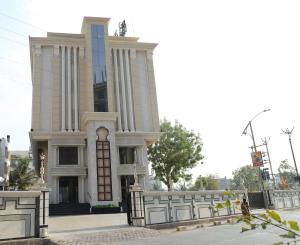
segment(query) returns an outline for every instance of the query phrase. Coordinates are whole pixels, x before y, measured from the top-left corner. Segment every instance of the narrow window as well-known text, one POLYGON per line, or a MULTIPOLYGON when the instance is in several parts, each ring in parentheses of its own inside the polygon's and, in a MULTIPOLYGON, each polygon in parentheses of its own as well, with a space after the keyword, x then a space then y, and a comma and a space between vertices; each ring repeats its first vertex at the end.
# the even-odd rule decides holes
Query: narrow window
POLYGON ((107 141, 108 130, 102 127, 97 130, 97 132, 98 138, 96 142, 96 149, 97 169, 97 173, 98 195, 98 200, 101 201, 111 201, 112 199, 112 193, 111 172, 111 163, 110 148, 110 144, 108 140, 107 141))

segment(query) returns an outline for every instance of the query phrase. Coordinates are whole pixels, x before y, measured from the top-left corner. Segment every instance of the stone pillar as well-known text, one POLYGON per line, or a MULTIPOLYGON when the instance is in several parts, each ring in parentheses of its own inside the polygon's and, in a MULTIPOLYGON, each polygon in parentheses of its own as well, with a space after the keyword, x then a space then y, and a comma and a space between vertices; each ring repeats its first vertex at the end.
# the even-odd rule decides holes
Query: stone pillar
POLYGON ((144 218, 145 214, 143 198, 143 190, 141 186, 137 184, 132 185, 134 186, 130 186, 131 200, 131 217, 132 225, 135 226, 143 226, 145 225, 145 221, 144 218))
POLYGON ((127 113, 126 96, 126 88, 124 74, 123 57, 123 50, 121 49, 119 49, 120 65, 121 81, 122 95, 123 113, 124 125, 124 130, 125 132, 129 132, 128 128, 127 113))
POLYGON ((128 100, 129 124, 130 131, 135 131, 134 122, 133 108, 132 95, 131 80, 130 69, 130 65, 128 56, 129 50, 127 49, 125 49, 125 57, 126 73, 127 91, 128 100))
POLYGON ((85 203, 84 190, 84 176, 78 176, 78 198, 79 203, 85 203))
POLYGON ((68 67, 67 71, 68 77, 67 75, 68 87, 68 131, 71 132, 72 130, 72 124, 71 115, 72 117, 71 110, 71 48, 69 45, 67 48, 67 61, 68 67))
POLYGON ((74 83, 73 81, 74 87, 74 114, 75 112, 74 119, 74 129, 76 133, 78 130, 78 88, 77 73, 78 75, 77 66, 77 47, 73 47, 73 53, 74 73, 74 83))
POLYGON ((66 89, 65 82, 65 46, 62 46, 61 49, 61 79, 62 83, 61 94, 61 131, 65 131, 66 130, 65 123, 65 87, 66 89))
POLYGON ((121 111, 120 98, 119 81, 118 67, 117 60, 117 49, 112 49, 113 54, 114 66, 114 70, 115 84, 116 92, 115 90, 116 96, 117 107, 118 119, 118 131, 122 131, 122 126, 121 111))
POLYGON ((57 152, 58 150, 58 146, 54 145, 52 146, 53 150, 53 156, 52 163, 53 161, 52 166, 52 167, 56 167, 58 164, 58 159, 59 161, 57 152))

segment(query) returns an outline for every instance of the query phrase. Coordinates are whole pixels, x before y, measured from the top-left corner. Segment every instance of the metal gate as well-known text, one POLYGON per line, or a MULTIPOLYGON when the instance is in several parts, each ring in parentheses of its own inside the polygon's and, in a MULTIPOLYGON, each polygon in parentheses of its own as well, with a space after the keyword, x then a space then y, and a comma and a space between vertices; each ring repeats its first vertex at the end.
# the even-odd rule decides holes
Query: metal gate
POLYGON ((131 198, 131 194, 128 190, 128 192, 126 192, 126 207, 127 217, 127 221, 128 225, 132 225, 132 207, 131 198))
POLYGON ((249 204, 250 208, 259 209, 265 208, 265 204, 263 192, 248 192, 248 196, 249 204))

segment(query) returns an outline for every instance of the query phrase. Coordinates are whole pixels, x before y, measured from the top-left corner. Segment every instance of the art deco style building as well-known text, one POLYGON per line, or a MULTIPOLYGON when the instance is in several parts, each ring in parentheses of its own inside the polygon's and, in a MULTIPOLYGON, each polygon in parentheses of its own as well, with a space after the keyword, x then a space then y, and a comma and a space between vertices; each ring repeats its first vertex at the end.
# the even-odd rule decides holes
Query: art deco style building
POLYGON ((45 181, 51 190, 50 197, 50 203, 54 204, 63 203, 88 203, 92 206, 110 204, 117 205, 124 200, 126 190, 132 181, 135 168, 138 175, 138 182, 147 189, 148 175, 147 146, 159 138, 159 121, 152 56, 153 51, 157 44, 138 42, 138 37, 108 36, 108 18, 84 17, 82 27, 81 34, 57 33, 47 33, 47 37, 30 37, 30 52, 33 89, 32 100, 32 127, 30 135, 34 164, 38 173, 45 172, 45 181), (45 164, 41 164, 40 156, 43 152, 46 157, 45 164))

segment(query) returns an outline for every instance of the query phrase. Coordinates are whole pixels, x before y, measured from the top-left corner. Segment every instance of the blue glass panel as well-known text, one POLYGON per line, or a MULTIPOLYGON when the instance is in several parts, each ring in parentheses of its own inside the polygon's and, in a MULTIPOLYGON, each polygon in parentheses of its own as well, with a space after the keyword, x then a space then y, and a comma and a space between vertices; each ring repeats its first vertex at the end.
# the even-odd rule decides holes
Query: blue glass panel
POLYGON ((100 25, 92 24, 91 27, 91 32, 92 38, 91 36, 92 46, 92 67, 93 77, 94 99, 94 112, 108 112, 107 103, 107 75, 106 70, 105 47, 105 37, 104 26, 100 25))

